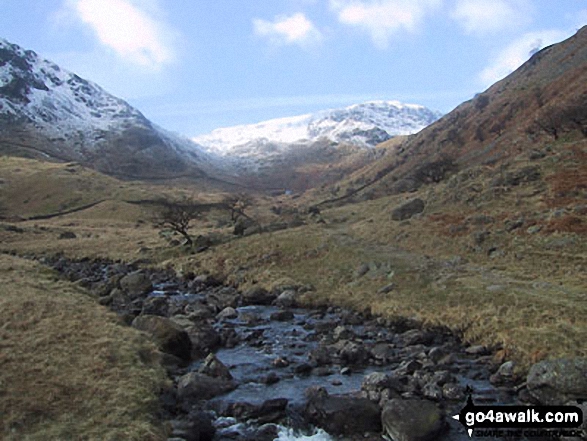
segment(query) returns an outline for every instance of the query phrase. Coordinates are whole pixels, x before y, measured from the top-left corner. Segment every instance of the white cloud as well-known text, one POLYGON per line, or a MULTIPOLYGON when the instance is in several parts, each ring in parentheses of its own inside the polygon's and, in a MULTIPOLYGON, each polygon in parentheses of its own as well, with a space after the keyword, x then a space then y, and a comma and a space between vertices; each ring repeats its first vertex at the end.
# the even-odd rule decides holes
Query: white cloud
POLYGON ((548 30, 528 33, 517 39, 499 53, 495 58, 491 64, 480 73, 479 78, 484 86, 489 86, 499 80, 510 74, 530 58, 534 53, 547 46, 559 42, 573 34, 573 31, 548 30))
POLYGON ((306 16, 302 13, 298 13, 291 16, 277 16, 273 22, 261 19, 253 19, 253 25, 255 34, 260 36, 269 38, 274 44, 296 44, 305 46, 319 42, 322 38, 322 34, 306 16))
POLYGON ((532 10, 527 0, 457 0, 456 6, 452 12, 451 16, 464 27, 465 31, 470 34, 483 34, 500 31, 505 29, 518 27, 531 21, 532 10))
POLYGON ((174 52, 169 41, 169 36, 175 34, 149 13, 153 8, 152 2, 134 4, 131 0, 68 0, 69 7, 81 22, 90 27, 96 35, 101 44, 113 50, 119 57, 145 67, 157 68, 174 61, 174 52))
POLYGON ((367 32, 371 37, 374 44, 381 49, 387 48, 390 40, 393 35, 400 32, 417 32, 426 14, 432 11, 442 4, 442 0, 374 0, 370 1, 360 0, 330 0, 330 7, 337 15, 340 23, 357 27, 367 32))

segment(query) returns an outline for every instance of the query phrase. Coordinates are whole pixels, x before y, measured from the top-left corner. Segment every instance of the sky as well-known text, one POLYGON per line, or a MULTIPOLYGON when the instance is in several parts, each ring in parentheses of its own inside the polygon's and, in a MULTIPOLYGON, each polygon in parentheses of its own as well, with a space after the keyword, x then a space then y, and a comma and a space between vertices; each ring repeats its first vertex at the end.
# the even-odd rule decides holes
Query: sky
POLYGON ((446 113, 513 71, 539 49, 568 38, 587 22, 587 0, 174 0, 0 0, 0 37, 29 49, 86 79, 96 82, 109 92, 126 100, 163 128, 190 137, 207 133, 216 128, 308 113, 373 100, 395 100, 422 105, 446 113))

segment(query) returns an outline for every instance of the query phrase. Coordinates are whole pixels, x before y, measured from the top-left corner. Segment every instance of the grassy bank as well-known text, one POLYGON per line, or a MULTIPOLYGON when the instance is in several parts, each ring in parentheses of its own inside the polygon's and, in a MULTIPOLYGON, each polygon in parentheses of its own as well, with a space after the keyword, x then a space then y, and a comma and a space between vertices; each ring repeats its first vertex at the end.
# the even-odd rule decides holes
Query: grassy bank
POLYGON ((8 440, 45 440, 49 439, 88 440, 164 440, 163 430, 155 419, 158 392, 165 382, 165 374, 157 363, 157 354, 153 346, 134 330, 118 323, 116 317, 75 286, 57 279, 53 273, 37 263, 0 254, 0 368, 0 438, 8 440))

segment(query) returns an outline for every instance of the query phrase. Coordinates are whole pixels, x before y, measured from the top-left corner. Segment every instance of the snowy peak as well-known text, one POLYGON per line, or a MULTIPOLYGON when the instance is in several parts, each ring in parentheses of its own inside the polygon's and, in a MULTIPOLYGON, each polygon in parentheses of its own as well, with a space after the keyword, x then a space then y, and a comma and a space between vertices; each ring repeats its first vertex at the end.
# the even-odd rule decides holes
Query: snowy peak
POLYGON ((157 178, 174 176, 178 174, 199 176, 212 169, 214 160, 191 141, 156 127, 139 111, 121 99, 110 94, 99 86, 78 76, 39 56, 34 52, 0 39, 0 152, 31 155, 68 161, 77 161, 110 174, 134 178, 157 178))
POLYGON ((442 116, 439 112, 435 112, 419 105, 401 103, 397 101, 372 101, 340 109, 328 110, 312 114, 270 120, 254 124, 217 129, 209 134, 192 139, 209 151, 222 155, 246 157, 256 154, 263 155, 263 146, 268 145, 274 150, 276 144, 302 145, 324 140, 335 144, 342 143, 362 147, 372 147, 394 136, 416 133, 442 116))
POLYGON ((52 132, 64 134, 71 130, 89 128, 107 130, 112 128, 122 120, 132 118, 146 125, 147 121, 141 113, 122 100, 109 94, 97 85, 63 69, 51 62, 41 58, 33 51, 23 49, 0 38, 0 112, 4 118, 13 119, 20 122, 32 122, 52 132))

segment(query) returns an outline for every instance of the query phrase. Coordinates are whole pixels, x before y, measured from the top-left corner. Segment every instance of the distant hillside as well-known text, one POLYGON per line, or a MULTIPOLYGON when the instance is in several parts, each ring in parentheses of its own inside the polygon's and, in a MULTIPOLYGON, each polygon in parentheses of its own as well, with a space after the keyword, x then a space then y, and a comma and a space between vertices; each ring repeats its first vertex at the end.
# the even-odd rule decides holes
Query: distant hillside
MULTIPOLYGON (((392 143, 385 156, 367 169, 357 172, 339 186, 339 197, 359 191, 358 198, 371 198, 383 195, 414 191, 423 185, 442 181, 460 172, 485 173, 491 179, 501 176, 515 175, 514 164, 524 158, 539 158, 569 149, 569 162, 560 162, 541 173, 551 175, 551 185, 567 188, 564 192, 558 192, 556 197, 570 197, 577 201, 584 197, 587 186, 587 155, 583 152, 587 133, 587 28, 583 28, 574 36, 563 42, 543 49, 512 74, 469 101, 462 104, 438 121, 402 143, 392 143), (565 182, 553 182, 566 177, 565 182)), ((529 178, 511 178, 513 182, 529 178)), ((385 150, 387 142, 380 146, 385 150)))
POLYGON ((36 53, 0 39, 0 153, 63 161, 76 161, 113 175, 129 178, 143 178, 147 179, 182 176, 201 177, 214 171, 213 159, 188 140, 167 132, 155 126, 137 110, 122 100, 109 94, 97 85, 81 78, 40 57, 36 53))

